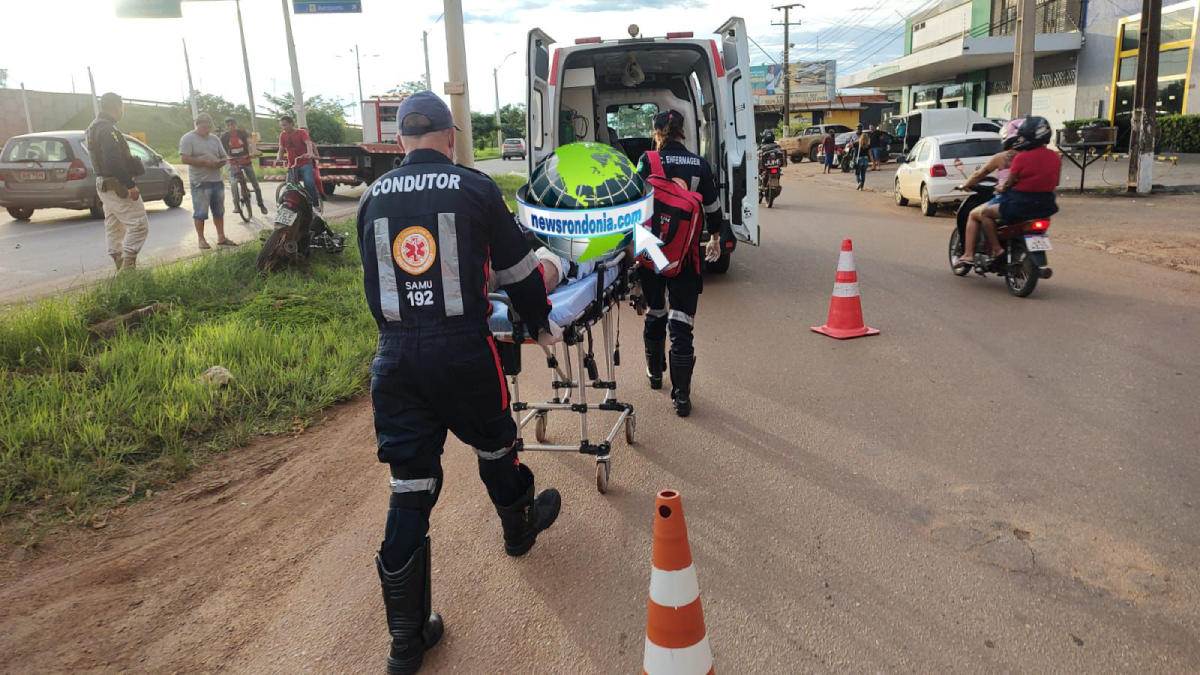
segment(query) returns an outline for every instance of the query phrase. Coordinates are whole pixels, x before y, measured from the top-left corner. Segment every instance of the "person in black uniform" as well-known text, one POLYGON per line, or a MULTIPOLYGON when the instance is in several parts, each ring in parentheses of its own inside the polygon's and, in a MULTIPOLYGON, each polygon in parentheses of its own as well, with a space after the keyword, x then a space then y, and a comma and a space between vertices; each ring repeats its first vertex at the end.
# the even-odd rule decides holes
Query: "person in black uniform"
POLYGON ((400 143, 408 153, 402 165, 377 179, 363 196, 358 210, 357 227, 367 301, 380 329, 377 353, 371 367, 371 389, 379 460, 391 466, 391 496, 384 536, 376 559, 392 641, 387 673, 416 673, 423 661, 423 652, 438 642, 444 631, 441 616, 431 612, 429 517, 442 488, 441 456, 448 430, 478 453, 479 472, 500 517, 506 553, 523 556, 558 515, 561 496, 552 488, 535 495, 533 473, 518 460, 515 424, 510 413, 507 385, 487 322, 491 307, 485 295, 490 266, 533 336, 545 345, 561 339, 561 330, 547 317, 550 308, 538 259, 505 204, 498 187, 487 175, 452 163, 455 127, 448 107, 428 90, 408 97, 398 109, 400 143))
POLYGON ((145 173, 145 169, 141 162, 133 157, 125 136, 116 126, 123 116, 123 100, 119 95, 109 92, 100 97, 100 112, 85 132, 86 145, 96 174, 97 197, 103 207, 108 251, 118 271, 135 269, 138 255, 148 235, 148 215, 134 178, 145 173))
MULTIPOLYGON (((665 341, 669 325, 671 340, 669 365, 672 388, 671 395, 677 416, 686 417, 691 413, 690 391, 692 374, 696 360, 693 345, 693 330, 699 295, 702 291, 699 243, 698 239, 695 248, 685 260, 680 272, 675 277, 664 277, 645 267, 639 268, 639 279, 648 307, 644 331, 644 339, 648 365, 647 374, 652 389, 661 389, 665 358, 665 341)), ((704 256, 711 263, 720 258, 720 237, 724 224, 717 184, 711 167, 705 159, 687 150, 684 144, 684 118, 678 111, 668 110, 657 114, 653 123, 656 146, 667 178, 682 180, 686 188, 701 195, 709 238, 704 256)), ((644 155, 639 162, 638 173, 647 179, 652 171, 644 155)))

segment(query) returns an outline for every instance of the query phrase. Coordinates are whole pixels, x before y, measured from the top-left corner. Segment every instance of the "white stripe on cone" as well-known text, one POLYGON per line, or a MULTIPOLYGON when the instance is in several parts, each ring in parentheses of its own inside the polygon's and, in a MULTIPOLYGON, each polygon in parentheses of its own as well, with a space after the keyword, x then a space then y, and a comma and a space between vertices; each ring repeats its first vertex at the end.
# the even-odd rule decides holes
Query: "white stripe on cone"
POLYGON ((835 283, 833 291, 833 297, 857 297, 860 295, 857 281, 852 283, 835 283))
POLYGON ((696 644, 686 648, 670 649, 656 645, 646 638, 643 669, 648 675, 704 675, 713 669, 713 660, 707 635, 696 644))
POLYGON ((851 271, 856 271, 852 251, 840 251, 838 266, 836 271, 840 272, 851 271))
POLYGON ((675 571, 664 571, 652 566, 649 594, 651 601, 660 606, 678 608, 691 604, 698 598, 700 593, 697 577, 694 566, 690 565, 686 569, 675 571))

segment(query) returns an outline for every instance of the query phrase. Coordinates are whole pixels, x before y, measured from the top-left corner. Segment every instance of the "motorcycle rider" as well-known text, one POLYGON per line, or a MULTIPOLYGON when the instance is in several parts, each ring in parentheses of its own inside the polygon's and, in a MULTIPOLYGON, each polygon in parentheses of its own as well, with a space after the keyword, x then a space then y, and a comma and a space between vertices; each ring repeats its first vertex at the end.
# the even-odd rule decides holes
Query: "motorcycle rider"
MULTIPOLYGON (((690 385, 696 359, 693 344, 693 329, 699 294, 703 291, 698 237, 695 250, 689 252, 677 276, 665 277, 646 267, 638 268, 639 279, 648 307, 644 331, 644 340, 648 365, 647 374, 652 389, 661 389, 666 335, 669 327, 671 339, 670 359, 671 395, 677 415, 684 418, 690 414, 690 385)), ((721 234, 725 227, 717 185, 711 165, 703 158, 689 151, 684 145, 684 117, 674 109, 660 112, 654 119, 653 126, 656 145, 666 177, 681 183, 690 190, 700 194, 710 237, 704 255, 706 261, 713 262, 719 259, 721 234)), ((651 163, 644 157, 639 161, 638 172, 644 177, 650 177, 651 163)))
POLYGON ((774 132, 768 128, 761 135, 761 139, 759 149, 759 173, 762 174, 764 170, 764 165, 763 160, 771 154, 778 154, 780 157, 780 165, 781 168, 787 165, 787 156, 782 147, 776 143, 774 132))
MULTIPOLYGON (((1054 193, 1061 174, 1061 157, 1046 146, 1052 137, 1048 120, 1039 116, 1029 116, 1017 128, 1018 141, 1012 146, 1018 153, 1012 161, 1007 179, 996 191, 1006 196, 997 203, 990 202, 984 206, 980 214, 992 259, 1004 251, 997 237, 997 220, 1002 219, 1007 222, 1021 222, 1032 219, 1049 217, 1058 211, 1054 193)), ((964 245, 964 254, 955 264, 971 264, 974 255, 973 248, 974 239, 969 230, 964 245)))
MULTIPOLYGON (((997 184, 1002 185, 1006 182, 1012 160, 1018 153, 1014 147, 1020 138, 1016 132, 1024 118, 1009 121, 1003 132, 1002 150, 994 155, 962 184, 957 189, 964 192, 993 173, 996 173, 997 184)), ((969 214, 964 236, 964 252, 962 259, 973 260, 975 246, 979 230, 983 223, 983 209, 990 204, 998 204, 1007 196, 1001 193, 993 196, 991 200, 974 208, 969 214)))

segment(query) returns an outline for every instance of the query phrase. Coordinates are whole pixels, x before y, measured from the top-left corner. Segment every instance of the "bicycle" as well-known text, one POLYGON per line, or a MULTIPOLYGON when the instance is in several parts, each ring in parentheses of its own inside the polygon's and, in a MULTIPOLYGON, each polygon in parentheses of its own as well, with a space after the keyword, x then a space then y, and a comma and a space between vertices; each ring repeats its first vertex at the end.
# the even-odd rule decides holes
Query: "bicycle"
POLYGON ((252 166, 248 165, 243 166, 235 165, 230 165, 230 172, 236 174, 236 178, 235 191, 236 189, 235 209, 244 222, 250 222, 253 218, 253 212, 248 183, 245 177, 245 170, 253 170, 252 166))

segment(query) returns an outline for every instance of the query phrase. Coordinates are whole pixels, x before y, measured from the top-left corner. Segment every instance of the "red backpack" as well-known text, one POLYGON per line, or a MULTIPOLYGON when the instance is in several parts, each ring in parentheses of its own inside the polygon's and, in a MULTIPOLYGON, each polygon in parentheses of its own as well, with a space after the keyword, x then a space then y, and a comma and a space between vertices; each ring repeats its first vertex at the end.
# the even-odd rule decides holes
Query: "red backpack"
MULTIPOLYGON (((648 151, 643 154, 649 163, 651 171, 649 180, 654 190, 654 210, 649 225, 650 231, 662 241, 661 250, 669 264, 657 273, 669 277, 677 276, 687 262, 692 262, 698 269, 699 263, 698 249, 701 231, 702 199, 700 195, 687 189, 680 181, 669 179, 665 176, 659 151, 648 151)), ((640 264, 651 269, 656 269, 648 256, 642 255, 640 264)))

